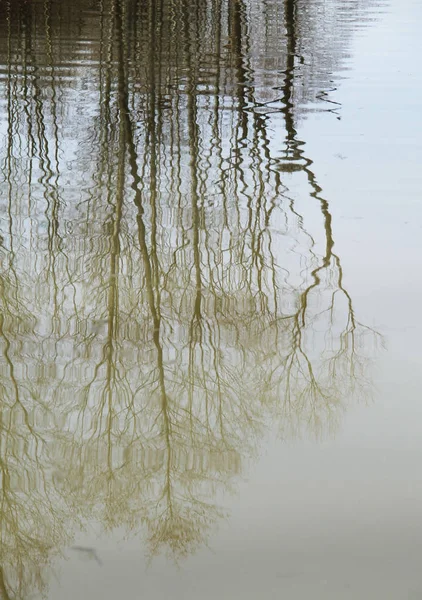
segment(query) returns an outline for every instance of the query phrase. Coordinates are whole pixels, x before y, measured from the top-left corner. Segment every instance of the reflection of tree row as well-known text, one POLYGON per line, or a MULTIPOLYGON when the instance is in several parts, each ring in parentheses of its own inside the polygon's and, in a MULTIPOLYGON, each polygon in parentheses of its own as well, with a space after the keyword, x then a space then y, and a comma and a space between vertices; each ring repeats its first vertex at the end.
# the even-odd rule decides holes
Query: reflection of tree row
MULTIPOLYGON (((93 79, 98 88, 79 101, 94 117, 89 127, 73 133, 79 143, 74 176, 82 189, 77 199, 64 183, 66 168, 56 115, 61 84, 52 67, 47 73, 53 97, 43 97, 31 37, 22 37, 27 74, 10 84, 6 171, 7 224, 3 237, 1 349, 4 443, 2 456, 4 509, 3 545, 16 553, 2 554, 2 595, 24 596, 53 550, 65 542, 69 524, 64 512, 68 505, 83 518, 97 517, 106 528, 147 526, 150 553, 165 549, 178 558, 201 545, 221 513, 214 503, 241 471, 243 460, 254 452, 265 424, 279 414, 282 427, 319 429, 341 409, 345 389, 359 380, 366 331, 355 317, 351 298, 344 286, 340 258, 335 254, 330 213, 294 128, 293 107, 294 63, 287 62, 281 114, 287 131, 286 160, 280 164, 271 157, 269 134, 272 119, 258 112, 253 85, 256 76, 247 55, 249 44, 246 4, 215 2, 214 37, 202 44, 199 33, 206 5, 199 2, 193 14, 188 0, 136 3, 113 0, 99 16, 100 56, 93 79), (285 164, 305 178, 321 212, 321 232, 305 230, 306 220, 283 184, 285 164), (229 58, 212 66, 212 85, 203 93, 202 73, 209 52, 221 48, 224 31, 230 32, 229 58), (27 173, 30 224, 28 236, 25 218, 28 210, 18 190, 23 171, 27 173), (321 238, 326 250, 319 257, 313 241, 321 238), (23 87, 24 104, 19 102, 19 81, 23 87)), ((45 32, 51 31, 51 4, 45 3, 45 32)), ((52 66, 54 45, 47 36, 46 53, 52 66)))
MULTIPOLYGON (((202 252, 197 212, 199 200, 196 193, 194 160, 191 156, 192 189, 191 208, 188 213, 191 222, 183 233, 183 238, 191 237, 190 246, 175 247, 169 254, 181 254, 181 260, 166 267, 163 263, 165 246, 159 237, 161 227, 157 223, 160 195, 156 193, 160 188, 153 168, 159 161, 157 143, 160 134, 152 118, 148 123, 148 156, 139 167, 132 123, 128 117, 128 98, 127 83, 124 78, 124 50, 122 40, 117 49, 120 78, 119 84, 120 139, 127 147, 134 202, 137 210, 137 234, 143 285, 138 297, 139 312, 131 311, 135 321, 147 318, 150 324, 143 354, 137 353, 137 364, 141 366, 141 388, 128 397, 129 406, 119 419, 115 409, 123 402, 121 391, 111 400, 109 373, 115 372, 116 360, 111 351, 112 341, 107 339, 101 359, 94 369, 94 376, 88 386, 86 399, 93 386, 99 385, 101 403, 96 402, 87 419, 86 404, 81 422, 88 422, 95 434, 82 442, 81 453, 89 452, 91 438, 95 447, 99 445, 98 423, 103 422, 102 450, 105 454, 97 457, 104 464, 105 455, 108 461, 109 483, 112 479, 112 446, 106 438, 118 428, 113 440, 114 448, 120 436, 124 436, 125 455, 130 456, 129 450, 140 446, 157 455, 152 471, 143 473, 143 487, 149 491, 148 501, 141 493, 139 520, 145 519, 150 525, 152 547, 168 544, 175 551, 183 553, 203 539, 204 529, 216 510, 206 499, 213 484, 212 466, 215 470, 215 484, 227 478, 226 474, 238 469, 238 442, 234 436, 241 423, 251 420, 251 410, 241 393, 242 383, 236 371, 230 373, 221 358, 221 345, 213 330, 215 314, 203 316, 202 289, 204 265, 200 263, 202 252), (147 170, 147 159, 151 169, 149 187, 145 192, 139 173, 147 170), (135 425, 141 418, 144 433, 141 439, 135 425), (151 489, 145 485, 151 479, 151 489), (134 440, 127 433, 133 431, 134 440), (187 342, 181 344, 187 333, 187 342)), ((105 335, 109 334, 116 303, 108 302, 109 314, 104 320, 105 335)), ((117 295, 118 280, 113 269, 109 298, 117 295)), ((118 32, 121 28, 121 8, 119 4, 114 7, 118 32)), ((213 277, 208 272, 208 294, 215 296, 213 277)), ((110 487, 103 485, 105 509, 110 501, 110 487)), ((133 465, 129 464, 129 477, 133 477, 133 465)), ((188 118, 192 118, 192 103, 188 109, 188 118)), ((124 154, 120 153, 120 165, 124 165, 124 154)), ((114 505, 109 514, 117 515, 114 505)), ((98 506, 98 493, 94 502, 98 506)), ((212 262, 211 269, 217 270, 212 262)))
MULTIPOLYGON (((142 267, 143 292, 138 301, 149 310, 142 309, 139 319, 150 316, 148 356, 152 362, 152 369, 143 373, 142 395, 150 399, 142 408, 142 419, 153 423, 143 441, 146 447, 156 449, 163 457, 159 471, 162 485, 159 505, 164 523, 162 537, 155 532, 155 539, 175 542, 180 525, 173 512, 172 490, 180 473, 172 472, 173 456, 188 443, 187 456, 204 447, 233 446, 233 430, 227 434, 227 426, 254 423, 255 417, 244 404, 245 392, 249 387, 259 388, 263 379, 259 366, 263 361, 273 374, 272 387, 277 388, 276 373, 280 371, 279 356, 275 351, 273 360, 260 358, 252 343, 268 325, 283 320, 289 326, 280 332, 272 347, 277 348, 289 341, 291 350, 284 361, 288 367, 282 370, 280 382, 287 381, 287 401, 291 408, 292 380, 299 382, 303 376, 306 386, 298 393, 300 413, 310 411, 321 420, 321 411, 335 409, 339 404, 338 389, 322 389, 316 379, 311 361, 304 349, 304 329, 307 324, 308 297, 322 282, 319 272, 330 264, 327 258, 309 274, 314 282, 298 295, 299 311, 293 315, 278 315, 271 311, 269 298, 262 287, 264 279, 271 283, 277 281, 277 274, 262 275, 274 261, 259 255, 260 245, 256 243, 255 229, 250 231, 250 219, 244 229, 239 215, 237 226, 230 229, 231 244, 227 249, 231 259, 216 265, 209 252, 214 245, 211 233, 202 222, 207 216, 197 190, 202 175, 198 149, 198 129, 197 102, 188 80, 186 110, 189 138, 189 195, 191 202, 187 215, 190 220, 182 230, 182 243, 169 247, 168 238, 161 237, 157 222, 167 190, 160 181, 157 166, 165 164, 166 156, 161 156, 162 117, 157 108, 161 99, 152 93, 143 153, 139 152, 129 112, 129 93, 125 65, 124 43, 122 38, 118 47, 120 135, 127 147, 131 183, 136 210, 137 234, 142 267), (241 238, 250 242, 254 252, 253 261, 245 268, 246 245, 241 238), (259 376, 252 383, 241 380, 250 365, 259 376), (226 344, 230 344, 234 332, 235 344, 229 347, 229 369, 223 359, 226 344), (214 313, 206 314, 204 299, 212 298, 214 313), (184 336, 188 339, 189 357, 186 361, 186 347, 180 343, 184 336), (195 402, 195 393, 201 392, 199 407, 195 402), (235 314, 233 308, 236 301, 240 310, 235 314), (174 260, 166 265, 166 255, 174 260), (252 308, 251 312, 242 312, 242 308, 252 308), (184 372, 185 363, 188 367, 187 378, 184 372), (225 287, 218 285, 224 277, 225 287), (234 289, 230 290, 230 281, 234 281, 234 289), (241 258, 236 254, 241 247, 241 258)), ((113 363, 105 369, 108 374, 114 369, 112 353, 104 351, 90 386, 97 382, 101 367, 108 361, 113 363)), ((106 412, 104 433, 110 434, 110 407, 118 404, 110 401, 100 405, 106 412)), ((120 4, 115 4, 117 40, 122 17, 120 4)), ((241 162, 233 173, 244 179, 241 162)), ((109 378, 105 377, 105 390, 110 398, 109 378)), ((128 430, 133 426, 119 423, 119 429, 128 430)), ((135 423, 136 411, 126 413, 135 423)), ((251 210, 250 198, 245 192, 249 214, 251 210)), ((260 193, 255 210, 264 199, 260 193)), ((218 236, 218 248, 221 253, 222 238, 218 236)), ((113 296, 118 279, 113 277, 113 296)), ((180 158, 180 149, 170 155, 180 158)), ((326 207, 322 205, 324 217, 328 219, 326 207)), ((269 222, 266 216, 255 223, 269 222)), ((131 402, 138 404, 136 391, 131 402)), ((332 245, 326 228, 328 248, 332 245)), ((258 236, 264 237, 266 233, 259 229, 258 236)), ((274 288, 271 298, 279 296, 274 288)), ((95 424, 95 442, 99 430, 95 424)), ((157 522, 147 514, 147 521, 157 522)), ((158 47, 153 39, 150 48, 158 47)), ((242 181, 243 191, 248 185, 242 181)), ((188 53, 190 44, 184 45, 188 53)))

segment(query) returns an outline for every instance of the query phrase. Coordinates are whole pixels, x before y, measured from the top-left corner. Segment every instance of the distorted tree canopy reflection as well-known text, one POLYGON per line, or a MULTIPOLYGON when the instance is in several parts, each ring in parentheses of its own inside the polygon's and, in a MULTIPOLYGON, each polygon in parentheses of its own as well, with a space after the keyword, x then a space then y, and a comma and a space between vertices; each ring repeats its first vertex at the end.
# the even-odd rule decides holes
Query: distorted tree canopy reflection
POLYGON ((44 583, 44 566, 70 541, 72 528, 89 519, 98 519, 106 529, 124 526, 131 532, 146 527, 149 554, 165 551, 177 559, 199 548, 222 513, 216 504, 217 495, 233 486, 246 458, 254 454, 269 423, 275 421, 284 434, 334 429, 347 402, 370 394, 370 360, 380 336, 359 321, 335 245, 331 213, 298 133, 298 121, 314 108, 339 112, 329 97, 333 71, 340 68, 353 18, 362 21, 370 14, 367 1, 343 4, 293 0, 282 2, 156 0, 104 0, 96 2, 1 1, 0 35, 1 237, 0 385, 2 394, 0 459, 1 493, 0 595, 19 598, 44 583), (322 3, 326 10, 321 31, 319 17, 322 3))

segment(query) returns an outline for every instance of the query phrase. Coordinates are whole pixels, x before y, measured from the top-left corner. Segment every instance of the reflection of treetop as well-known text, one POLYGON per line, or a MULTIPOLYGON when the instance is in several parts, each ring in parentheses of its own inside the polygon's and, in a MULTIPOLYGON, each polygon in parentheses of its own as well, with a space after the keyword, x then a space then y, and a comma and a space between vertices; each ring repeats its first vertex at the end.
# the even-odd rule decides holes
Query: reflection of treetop
MULTIPOLYGON (((111 0, 80 10, 80 3, 6 3, 6 18, 0 17, 0 57, 9 78, 0 80, 7 123, 0 122, 2 156, 0 256, 0 386, 2 394, 0 464, 2 483, 2 547, 15 550, 1 553, 0 592, 4 597, 33 586, 52 552, 68 540, 68 513, 101 520, 105 528, 146 526, 151 555, 166 548, 177 559, 204 544, 213 525, 222 514, 215 500, 242 472, 242 462, 256 451, 265 427, 276 420, 282 430, 319 432, 334 426, 353 392, 360 397, 370 391, 368 364, 379 335, 359 322, 335 246, 331 214, 296 128, 302 104, 327 85, 324 78, 343 54, 337 43, 331 65, 326 64, 325 40, 306 19, 321 3, 286 0, 284 4, 233 2, 196 3, 194 11, 186 0, 141 3, 111 0), (307 71, 311 55, 315 62, 321 53, 321 63, 307 71), (276 146, 271 130, 280 132, 276 146)), ((352 21, 339 17, 340 30, 352 21)), ((334 13, 324 24, 337 22, 334 13)))

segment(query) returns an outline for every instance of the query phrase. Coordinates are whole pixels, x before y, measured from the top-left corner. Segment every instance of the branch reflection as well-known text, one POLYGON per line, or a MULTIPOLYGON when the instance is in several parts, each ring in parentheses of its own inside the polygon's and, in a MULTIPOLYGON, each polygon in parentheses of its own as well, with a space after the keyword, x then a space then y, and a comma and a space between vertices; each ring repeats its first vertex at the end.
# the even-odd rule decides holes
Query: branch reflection
MULTIPOLYGON (((335 427, 347 403, 370 393, 369 361, 381 337, 359 321, 335 245, 331 212, 297 129, 306 103, 328 92, 327 74, 345 51, 334 35, 331 57, 317 51, 321 63, 307 71, 317 41, 311 20, 297 17, 299 0, 286 0, 282 13, 279 4, 199 0, 193 9, 188 0, 109 0, 87 3, 32 3, 2 1, 0 58, 8 76, 1 76, 0 102, 6 108, 2 149, 0 276, 1 506, 0 595, 19 598, 46 584, 45 567, 69 542, 80 524, 96 518, 109 532, 120 526, 136 532, 144 525, 149 555, 165 552, 177 560, 199 549, 224 513, 216 500, 233 488, 247 458, 256 455, 266 430, 276 421, 283 432, 319 434, 335 427), (312 203, 301 210, 301 194, 312 203)), ((344 22, 339 15, 332 26, 343 28, 343 40, 352 33, 352 12, 344 22)), ((318 2, 308 2, 310 11, 318 10, 318 2)), ((357 1, 355 19, 363 19, 357 1)))

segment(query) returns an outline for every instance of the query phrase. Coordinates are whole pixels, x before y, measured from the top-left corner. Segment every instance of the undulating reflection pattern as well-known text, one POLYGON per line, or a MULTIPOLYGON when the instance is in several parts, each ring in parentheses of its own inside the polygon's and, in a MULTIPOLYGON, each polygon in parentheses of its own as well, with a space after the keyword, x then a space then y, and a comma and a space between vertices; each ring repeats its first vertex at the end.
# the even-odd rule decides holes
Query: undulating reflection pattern
POLYGON ((130 531, 146 530, 148 553, 167 552, 177 560, 201 546, 222 513, 215 498, 234 484, 245 460, 256 452, 264 430, 275 421, 284 435, 335 428, 347 399, 365 397, 370 391, 368 367, 380 337, 358 320, 335 246, 331 214, 296 126, 309 109, 339 111, 329 97, 333 71, 340 69, 353 20, 369 22, 371 15, 368 1, 345 3, 294 0, 258 2, 245 0, 122 0, 43 2, 0 0, 0 132, 1 136, 0 229, 0 371, 1 403, 0 469, 1 485, 0 596, 21 599, 46 585, 48 562, 70 542, 74 532, 91 518, 101 522, 106 531, 123 526, 130 531))

